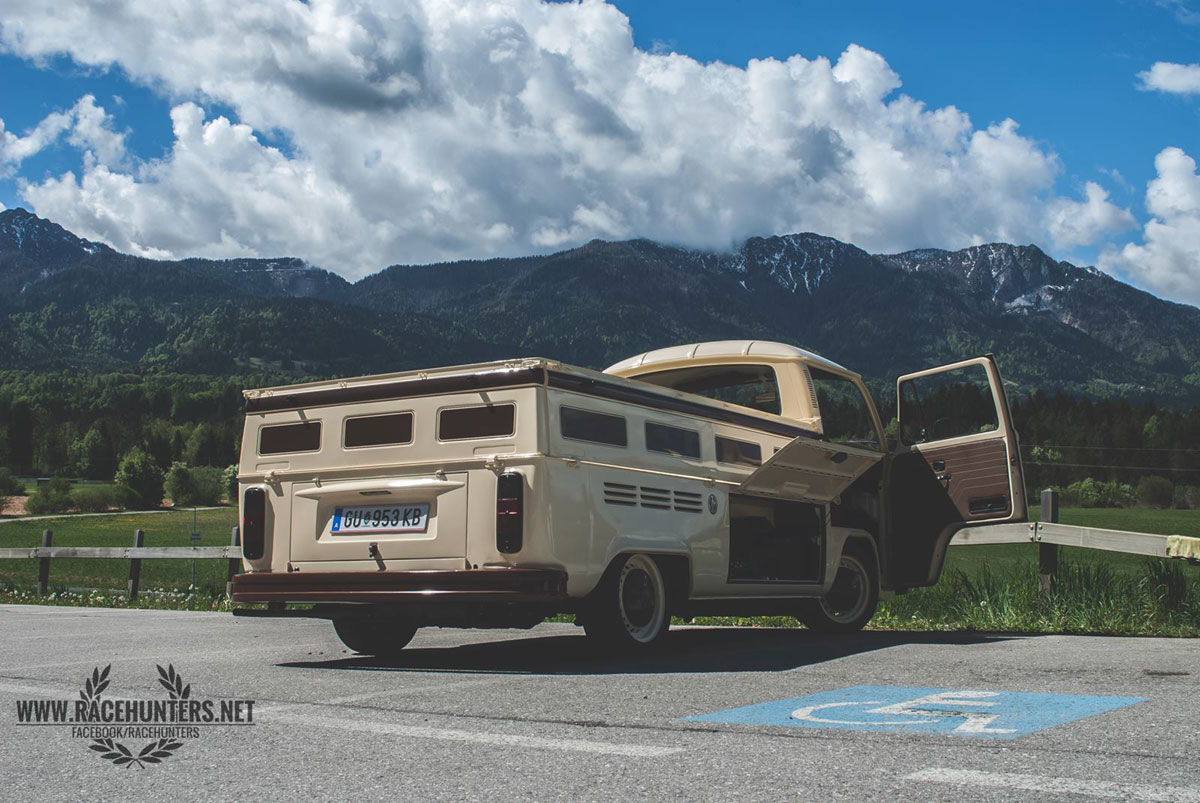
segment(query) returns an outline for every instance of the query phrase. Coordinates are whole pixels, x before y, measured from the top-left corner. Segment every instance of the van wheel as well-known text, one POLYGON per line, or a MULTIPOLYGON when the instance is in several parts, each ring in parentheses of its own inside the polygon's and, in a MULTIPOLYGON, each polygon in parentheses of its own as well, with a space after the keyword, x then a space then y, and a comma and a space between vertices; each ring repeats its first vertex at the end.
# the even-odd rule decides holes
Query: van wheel
POLYGON ((585 632, 590 638, 605 645, 628 649, 646 649, 660 642, 669 628, 669 615, 667 603, 667 587, 659 568, 652 558, 643 554, 633 554, 620 559, 607 573, 593 593, 583 624, 585 632))
POLYGON ((382 657, 395 657, 410 642, 418 629, 417 625, 386 619, 345 618, 333 620, 333 626, 338 637, 347 648, 357 653, 382 657))
POLYGON ((812 630, 825 633, 846 633, 859 631, 868 623, 874 614, 878 603, 878 579, 873 560, 857 551, 846 551, 842 555, 833 585, 825 595, 819 598, 802 600, 798 619, 812 630))

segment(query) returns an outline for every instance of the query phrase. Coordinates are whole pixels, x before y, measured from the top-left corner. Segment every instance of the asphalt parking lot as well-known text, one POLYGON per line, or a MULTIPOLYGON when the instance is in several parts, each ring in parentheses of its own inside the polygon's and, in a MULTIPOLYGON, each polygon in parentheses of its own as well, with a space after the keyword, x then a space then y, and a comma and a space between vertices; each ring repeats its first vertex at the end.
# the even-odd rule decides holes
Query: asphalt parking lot
MULTIPOLYGON (((597 654, 574 626, 546 624, 529 631, 422 630, 398 662, 364 658, 345 651, 325 621, 235 619, 225 614, 0 605, 0 696, 5 714, 0 726, 0 798, 15 800, 466 800, 1091 800, 1200 801, 1196 756, 1200 754, 1200 642, 1171 639, 870 633, 830 638, 799 630, 689 628, 673 631, 663 652, 636 660, 597 654), (194 699, 253 700, 252 723, 201 726, 157 763, 114 763, 66 724, 18 724, 18 701, 79 699, 94 669, 112 666, 103 698, 167 700, 156 666, 172 666, 194 699)), ((136 754, 154 739, 116 739, 136 754)))

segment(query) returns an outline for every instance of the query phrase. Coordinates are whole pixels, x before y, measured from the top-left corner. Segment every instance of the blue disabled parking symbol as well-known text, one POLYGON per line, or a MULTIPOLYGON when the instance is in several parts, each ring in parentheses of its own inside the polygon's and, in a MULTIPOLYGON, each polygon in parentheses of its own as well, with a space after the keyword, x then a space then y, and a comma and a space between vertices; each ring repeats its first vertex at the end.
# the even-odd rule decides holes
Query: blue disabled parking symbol
POLYGON ((1142 702, 1145 698, 1034 693, 1002 691, 875 686, 855 686, 837 690, 725 710, 686 718, 692 721, 738 724, 878 731, 913 732, 982 738, 1011 739, 1142 702))

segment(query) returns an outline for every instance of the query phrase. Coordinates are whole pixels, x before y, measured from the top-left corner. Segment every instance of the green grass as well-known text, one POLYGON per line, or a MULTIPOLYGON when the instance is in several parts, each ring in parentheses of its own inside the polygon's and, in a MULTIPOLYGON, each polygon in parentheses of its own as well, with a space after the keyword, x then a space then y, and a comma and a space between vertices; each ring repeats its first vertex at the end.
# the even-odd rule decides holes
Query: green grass
MULTIPOLYGON (((65 516, 35 521, 11 521, 0 524, 0 547, 31 547, 40 545, 43 529, 52 530, 55 546, 133 546, 135 529, 145 530, 145 546, 190 546, 189 534, 192 530, 193 516, 191 509, 158 513, 133 512, 107 516, 65 516)), ((128 578, 129 561, 107 559, 62 559, 51 562, 50 585, 52 589, 124 589, 128 578)), ((191 560, 163 559, 142 561, 141 587, 147 589, 186 590, 191 582, 191 560)), ((231 529, 238 521, 235 507, 196 512, 196 531, 201 533, 201 546, 225 546, 229 544, 231 529)), ((0 560, 0 589, 28 589, 37 586, 37 560, 0 560)), ((224 591, 228 566, 226 560, 196 560, 196 586, 199 591, 218 595, 224 591)))
MULTIPOLYGON (((1141 634, 1200 637, 1200 566, 1123 554, 1062 547, 1060 573, 1054 593, 1048 598, 1040 594, 1034 544, 951 548, 941 582, 932 588, 915 590, 882 603, 871 627, 876 629, 1141 634)), ((193 518, 190 510, 157 514, 134 513, 99 517, 62 517, 42 521, 0 523, 0 547, 38 546, 43 528, 54 530, 56 545, 131 546, 135 528, 146 530, 146 546, 188 545, 193 518)), ((38 599, 31 591, 36 583, 37 561, 0 561, 0 602, 46 602, 52 604, 130 607, 123 595, 129 562, 118 560, 59 560, 52 563, 50 596, 38 599), (107 589, 98 593, 71 593, 70 588, 107 589)), ((159 560, 143 562, 142 588, 166 590, 161 594, 143 596, 133 607, 160 607, 223 611, 229 604, 222 598, 227 568, 226 561, 197 561, 197 588, 190 591, 190 560, 159 560)), ((1128 509, 1064 509, 1059 513, 1062 523, 1200 537, 1200 511, 1128 509)), ((203 545, 226 545, 237 516, 235 507, 199 512, 196 518, 203 545)), ((796 626, 791 617, 705 617, 697 623, 751 626, 796 626)))

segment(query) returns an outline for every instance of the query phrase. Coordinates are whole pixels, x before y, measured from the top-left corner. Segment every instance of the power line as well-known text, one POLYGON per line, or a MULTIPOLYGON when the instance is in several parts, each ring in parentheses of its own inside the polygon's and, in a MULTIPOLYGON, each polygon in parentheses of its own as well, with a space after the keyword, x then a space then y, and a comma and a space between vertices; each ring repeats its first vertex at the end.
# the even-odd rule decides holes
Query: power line
POLYGON ((1065 449, 1080 449, 1114 451, 1148 451, 1169 452, 1200 453, 1200 449, 1177 448, 1161 447, 1128 447, 1061 445, 1052 444, 1021 444, 1026 448, 1033 448, 1038 447, 1042 448, 1065 449))
POLYGON ((1022 460, 1023 464, 1029 465, 1083 468, 1097 468, 1123 470, 1175 472, 1195 472, 1200 473, 1200 468, 1178 468, 1162 466, 1151 467, 1147 466, 1140 466, 1093 464, 1063 463, 1048 461, 1040 461, 1022 460))

